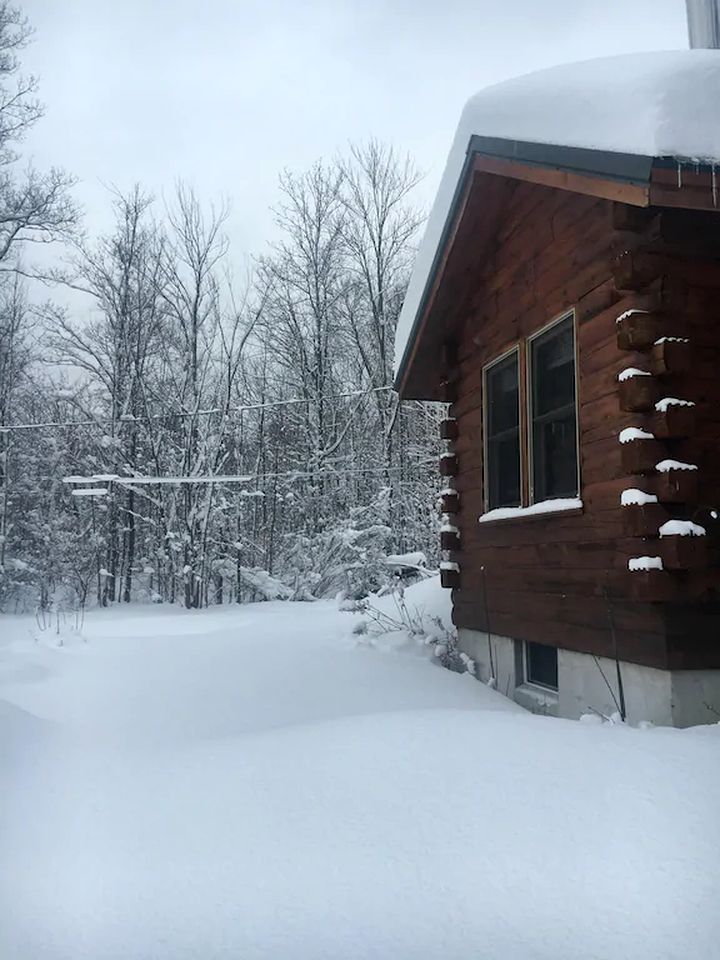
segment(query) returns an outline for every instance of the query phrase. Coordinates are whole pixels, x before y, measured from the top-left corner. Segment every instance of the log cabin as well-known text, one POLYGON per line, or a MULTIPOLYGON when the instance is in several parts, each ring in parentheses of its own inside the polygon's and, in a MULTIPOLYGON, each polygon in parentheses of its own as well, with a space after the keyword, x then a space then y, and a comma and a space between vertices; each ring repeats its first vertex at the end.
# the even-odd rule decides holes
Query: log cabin
POLYGON ((720 50, 697 50, 623 56, 559 67, 489 87, 471 100, 463 113, 406 296, 397 331, 396 387, 401 397, 449 404, 440 432, 447 448, 438 465, 442 480, 442 583, 450 590, 461 650, 474 659, 478 677, 533 710, 575 719, 587 713, 679 726, 720 720, 720 89, 720 50))

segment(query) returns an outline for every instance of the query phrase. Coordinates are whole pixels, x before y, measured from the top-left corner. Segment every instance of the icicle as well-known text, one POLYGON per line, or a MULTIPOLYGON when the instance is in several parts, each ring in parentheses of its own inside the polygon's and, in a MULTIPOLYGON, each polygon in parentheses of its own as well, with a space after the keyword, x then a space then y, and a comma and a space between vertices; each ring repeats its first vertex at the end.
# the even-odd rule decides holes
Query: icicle
POLYGON ((682 189, 682 164, 679 159, 677 162, 677 185, 678 189, 682 189))
POLYGON ((713 206, 717 207, 717 189, 716 168, 714 162, 711 166, 711 178, 712 186, 713 206))

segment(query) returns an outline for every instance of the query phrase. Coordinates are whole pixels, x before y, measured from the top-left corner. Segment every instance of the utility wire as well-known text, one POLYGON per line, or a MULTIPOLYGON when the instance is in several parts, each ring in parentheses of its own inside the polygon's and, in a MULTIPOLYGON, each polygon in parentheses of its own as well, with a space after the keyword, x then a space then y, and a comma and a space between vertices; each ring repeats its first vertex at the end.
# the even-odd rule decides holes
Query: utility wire
POLYGON ((82 420, 33 422, 0 425, 0 433, 55 428, 72 428, 110 424, 139 423, 177 418, 197 417, 223 413, 235 414, 283 406, 308 404, 324 400, 342 399, 363 396, 369 396, 375 393, 394 390, 392 384, 380 387, 342 393, 334 395, 322 395, 312 398, 293 398, 232 407, 225 410, 221 407, 207 408, 195 411, 176 411, 135 417, 128 415, 117 417, 100 417, 82 420))

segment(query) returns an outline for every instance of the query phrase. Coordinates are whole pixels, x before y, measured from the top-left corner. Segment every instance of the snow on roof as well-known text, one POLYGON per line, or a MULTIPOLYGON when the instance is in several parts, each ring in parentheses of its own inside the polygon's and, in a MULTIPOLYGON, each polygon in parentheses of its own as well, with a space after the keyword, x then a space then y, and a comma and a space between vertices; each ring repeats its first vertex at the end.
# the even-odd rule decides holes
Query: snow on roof
POLYGON ((672 157, 711 162, 720 160, 720 50, 694 49, 690 50, 628 54, 553 67, 490 86, 472 97, 464 107, 416 261, 398 324, 396 336, 395 373, 399 371, 453 201, 471 137, 480 136, 651 157, 672 157))

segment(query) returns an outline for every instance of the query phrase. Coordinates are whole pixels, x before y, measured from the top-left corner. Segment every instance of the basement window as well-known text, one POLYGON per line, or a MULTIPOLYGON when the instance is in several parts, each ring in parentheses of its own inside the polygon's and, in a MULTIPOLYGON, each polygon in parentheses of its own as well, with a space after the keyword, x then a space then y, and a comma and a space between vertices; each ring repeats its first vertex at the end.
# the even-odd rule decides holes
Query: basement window
POLYGON ((569 498, 577 496, 579 487, 576 394, 574 316, 571 314, 529 340, 529 377, 531 470, 531 491, 533 503, 555 498, 569 498))
POLYGON ((521 503, 520 462, 519 354, 519 350, 515 350, 484 369, 485 399, 485 485, 487 510, 505 507, 518 507, 521 503))
POLYGON ((558 659, 557 648, 542 644, 531 642, 525 642, 525 682, 557 691, 558 687, 558 659))

